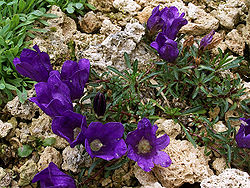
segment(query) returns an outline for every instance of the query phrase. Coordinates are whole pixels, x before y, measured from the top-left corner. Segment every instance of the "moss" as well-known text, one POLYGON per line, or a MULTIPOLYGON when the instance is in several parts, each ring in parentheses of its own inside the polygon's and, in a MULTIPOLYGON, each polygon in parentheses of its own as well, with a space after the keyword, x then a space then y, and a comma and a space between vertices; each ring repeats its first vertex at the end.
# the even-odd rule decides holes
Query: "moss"
POLYGON ((55 27, 51 27, 50 30, 52 32, 56 32, 57 30, 57 28, 55 27))
POLYGON ((70 59, 74 61, 76 61, 75 48, 75 43, 72 39, 71 41, 67 43, 68 49, 69 47, 70 55, 70 59))

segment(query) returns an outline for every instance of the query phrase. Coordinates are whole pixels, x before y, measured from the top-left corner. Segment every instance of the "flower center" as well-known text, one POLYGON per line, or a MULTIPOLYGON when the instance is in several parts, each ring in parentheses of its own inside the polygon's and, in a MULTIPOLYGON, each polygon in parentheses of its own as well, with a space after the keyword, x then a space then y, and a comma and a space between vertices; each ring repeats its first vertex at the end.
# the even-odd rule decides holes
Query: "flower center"
POLYGON ((150 151, 152 147, 149 142, 148 140, 144 139, 144 137, 139 141, 138 148, 138 153, 141 154, 139 153, 145 154, 149 152, 150 152, 150 151))
POLYGON ((99 139, 97 139, 93 140, 90 144, 90 147, 92 151, 99 151, 103 145, 99 139))

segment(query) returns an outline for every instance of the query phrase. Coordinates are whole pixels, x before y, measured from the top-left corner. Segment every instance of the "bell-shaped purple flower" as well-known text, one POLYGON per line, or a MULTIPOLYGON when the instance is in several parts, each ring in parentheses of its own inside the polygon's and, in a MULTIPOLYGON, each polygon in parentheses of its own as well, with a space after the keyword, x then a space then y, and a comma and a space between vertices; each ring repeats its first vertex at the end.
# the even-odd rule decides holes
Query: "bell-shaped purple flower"
POLYGON ((76 113, 72 111, 65 111, 61 116, 57 116, 53 119, 51 128, 52 128, 53 133, 65 139, 70 143, 70 147, 75 147, 76 145, 84 143, 85 137, 85 132, 87 128, 86 116, 76 113), (78 127, 78 131, 77 129, 78 127))
POLYGON ((52 70, 52 67, 50 63, 50 59, 48 54, 44 52, 41 52, 38 46, 34 45, 33 47, 36 51, 29 49, 24 48, 21 53, 19 58, 14 58, 13 63, 16 68, 17 71, 22 75, 26 77, 28 77, 35 81, 40 82, 46 82, 49 76, 49 74, 52 70))
POLYGON ((182 27, 188 23, 186 19, 184 17, 185 13, 182 13, 180 16, 178 9, 175 7, 174 6, 167 8, 167 7, 162 10, 162 14, 161 17, 164 21, 164 23, 165 23, 163 28, 162 31, 169 39, 175 40, 178 33, 181 28, 182 27))
POLYGON ((177 47, 177 42, 173 41, 173 40, 168 38, 163 32, 160 32, 157 36, 155 41, 150 44, 151 47, 155 48, 158 52, 160 56, 160 57, 169 62, 172 62, 178 57, 179 51, 177 47))
POLYGON ((40 181, 40 187, 43 188, 76 188, 76 186, 73 178, 70 176, 64 173, 52 162, 50 162, 48 167, 43 170, 35 175, 32 181, 32 183, 34 183, 38 181, 40 181))
POLYGON ((61 78, 64 83, 69 87, 71 94, 71 98, 72 100, 81 98, 83 94, 84 88, 85 85, 89 78, 89 75, 90 63, 88 59, 80 59, 78 63, 74 61, 69 60, 65 61, 62 67, 61 74, 61 78))
POLYGON ((70 95, 70 91, 67 85, 61 81, 60 77, 60 73, 57 71, 51 71, 47 82, 40 82, 35 85, 35 88, 37 97, 33 97, 29 99, 30 101, 35 103, 48 115, 53 118, 56 116, 60 116, 63 112, 67 110, 72 110, 73 112, 73 105, 71 101, 70 95))
POLYGON ((110 122, 103 125, 102 123, 98 122, 91 122, 86 132, 85 146, 86 150, 92 158, 94 157, 98 157, 103 159, 108 160, 116 159, 121 157, 126 153, 127 149, 125 142, 122 138, 124 132, 124 128, 122 124, 118 122, 110 122))
POLYGON ((126 140, 126 141, 128 148, 128 152, 127 157, 131 159, 132 160, 137 161, 138 166, 142 168, 143 170, 147 172, 151 171, 154 166, 154 164, 159 165, 163 167, 167 167, 171 165, 171 160, 168 154, 162 151, 160 151, 169 145, 170 139, 168 135, 166 134, 158 138, 156 136, 156 132, 158 128, 155 124, 152 126, 150 122, 147 118, 143 118, 140 122, 139 120, 138 126, 136 130, 128 133, 126 140))
POLYGON ((213 36, 215 33, 215 32, 213 29, 209 34, 202 38, 202 40, 200 42, 199 49, 205 49, 211 42, 213 38, 213 36))
POLYGON ((237 145, 241 148, 250 148, 250 117, 249 119, 241 118, 240 119, 242 122, 239 130, 238 133, 237 133, 235 138, 236 138, 237 145))
POLYGON ((105 97, 102 93, 98 92, 95 97, 93 103, 94 110, 98 117, 99 116, 103 116, 106 110, 106 102, 105 97))
POLYGON ((164 21, 161 17, 162 13, 162 11, 159 11, 159 7, 160 7, 159 5, 153 9, 152 14, 149 18, 147 22, 147 26, 148 30, 152 33, 154 33, 162 29, 163 25, 164 25, 164 21))

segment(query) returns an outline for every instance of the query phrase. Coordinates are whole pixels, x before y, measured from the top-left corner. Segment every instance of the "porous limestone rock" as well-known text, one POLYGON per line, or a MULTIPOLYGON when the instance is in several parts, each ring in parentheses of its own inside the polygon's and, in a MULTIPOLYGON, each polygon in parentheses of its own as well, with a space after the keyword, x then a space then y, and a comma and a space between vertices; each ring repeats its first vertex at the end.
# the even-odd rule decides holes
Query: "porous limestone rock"
POLYGON ((137 11, 141 9, 141 6, 136 3, 135 1, 131 0, 114 0, 113 5, 115 8, 122 12, 127 12, 133 15, 136 14, 137 11))
POLYGON ((188 20, 188 24, 182 27, 181 32, 194 35, 200 35, 209 33, 212 29, 216 30, 219 26, 219 22, 216 18, 211 15, 207 13, 202 9, 198 7, 191 3, 189 3, 188 6, 187 15, 184 17, 188 20))
POLYGON ((27 143, 29 141, 30 135, 29 126, 26 124, 28 123, 20 122, 18 125, 19 128, 16 128, 15 130, 15 134, 18 138, 21 143, 27 143))
MULTIPOLYGON (((137 44, 141 40, 142 36, 144 33, 144 27, 140 24, 136 22, 134 23, 128 23, 123 31, 118 32, 114 34, 109 35, 100 45, 91 46, 87 49, 80 52, 78 52, 78 57, 79 59, 83 57, 87 58, 90 60, 91 64, 98 67, 105 70, 108 65, 112 65, 117 68, 117 69, 122 70, 126 68, 124 60, 124 52, 131 54, 133 50, 135 50, 137 44)), ((148 59, 144 59, 145 62, 148 59)), ((144 62, 139 62, 142 63, 144 62)))
POLYGON ((227 126, 225 124, 224 125, 222 121, 218 121, 217 123, 213 125, 213 127, 214 131, 219 132, 217 133, 223 132, 228 130, 227 126))
POLYGON ((50 26, 43 28, 48 30, 49 31, 44 34, 40 34, 36 36, 33 40, 33 45, 36 44, 38 45, 41 51, 46 52, 50 56, 50 60, 55 69, 59 69, 55 67, 57 66, 61 67, 62 63, 66 60, 70 59, 70 50, 68 44, 71 40, 72 36, 76 33, 77 29, 77 28, 76 24, 74 20, 66 16, 66 14, 62 12, 60 8, 56 6, 53 5, 49 11, 48 12, 56 15, 59 17, 52 19, 47 20, 51 24, 49 25, 50 26))
POLYGON ((152 12, 153 9, 149 6, 145 7, 141 12, 138 12, 138 16, 137 17, 140 23, 142 24, 147 23, 148 18, 151 16, 152 12))
POLYGON ((226 168, 226 162, 225 158, 221 157, 222 158, 217 158, 213 161, 212 165, 213 169, 217 170, 216 171, 216 175, 218 175, 223 172, 226 168))
POLYGON ((13 127, 14 126, 10 123, 6 122, 4 123, 1 119, 0 121, 0 138, 2 138, 6 137, 13 127))
POLYGON ((200 183, 201 188, 212 188, 216 187, 221 188, 229 187, 238 188, 249 188, 250 182, 250 178, 248 174, 248 173, 242 171, 237 169, 225 169, 222 173, 217 176, 215 175, 208 177, 203 180, 202 179, 201 185, 200 183))
POLYGON ((4 110, 11 113, 11 115, 15 117, 19 117, 23 119, 31 120, 35 115, 35 114, 38 110, 38 108, 36 104, 31 102, 28 100, 25 101, 23 105, 19 100, 17 95, 15 98, 7 103, 4 110))
POLYGON ((129 168, 131 163, 132 162, 130 162, 123 164, 121 168, 116 169, 112 175, 113 185, 115 187, 121 187, 122 185, 126 186, 130 186, 133 180, 132 176, 133 177, 134 176, 133 169, 129 168))
POLYGON ((88 0, 88 3, 92 5, 98 10, 102 12, 110 12, 113 8, 113 1, 115 0, 88 0))
POLYGON ((234 29, 228 33, 225 38, 225 43, 229 49, 236 53, 237 54, 242 56, 244 55, 245 43, 244 39, 243 38, 239 33, 239 31, 235 29, 234 29))
POLYGON ((100 28, 100 33, 109 36, 107 35, 114 34, 117 32, 120 32, 121 31, 121 27, 118 26, 113 24, 109 19, 105 19, 102 23, 101 30, 100 28))
POLYGON ((227 3, 220 3, 218 7, 210 13, 217 18, 222 26, 228 29, 233 29, 236 24, 240 21, 240 18, 243 19, 244 13, 247 9, 246 5, 245 4, 242 0, 229 0, 225 2, 227 3))
POLYGON ((51 162, 55 163, 60 169, 60 166, 62 162, 62 157, 59 151, 58 152, 55 148, 48 146, 44 149, 44 150, 40 157, 40 161, 39 159, 37 166, 38 164, 38 170, 40 171, 48 167, 49 163, 51 162))
POLYGON ((158 119, 155 123, 158 127, 157 133, 158 132, 162 133, 161 132, 163 131, 164 133, 162 134, 167 134, 169 137, 174 138, 179 134, 181 133, 181 126, 177 123, 176 123, 171 119, 165 119, 161 118, 163 119, 158 119))
POLYGON ((154 167, 153 170, 154 173, 161 185, 165 187, 179 187, 185 183, 189 183, 192 184, 196 182, 201 182, 205 178, 213 175, 213 171, 209 167, 208 163, 210 158, 204 154, 204 148, 199 147, 195 148, 191 143, 186 140, 176 140, 170 138, 170 144, 164 150, 170 157, 173 163, 168 167, 166 168, 158 166, 154 167))
POLYGON ((147 185, 151 185, 157 182, 158 182, 157 178, 154 176, 152 172, 146 172, 141 169, 137 164, 135 164, 133 170, 135 176, 141 185, 145 186, 147 185))
POLYGON ((139 188, 165 188, 163 187, 162 187, 160 183, 156 182, 148 185, 142 186, 139 188))
POLYGON ((70 144, 67 142, 68 141, 63 138, 54 134, 50 134, 52 135, 46 136, 46 138, 53 137, 57 140, 56 141, 54 145, 53 146, 54 148, 59 149, 64 149, 65 148, 70 144))
POLYGON ((47 115, 44 113, 42 115, 37 118, 33 118, 32 121, 30 128, 29 126, 29 130, 31 134, 32 135, 38 137, 39 137, 43 136, 45 132, 50 132, 51 128, 50 129, 51 125, 51 118, 47 115))
POLYGON ((88 33, 92 33, 98 30, 101 26, 101 22, 93 11, 89 11, 91 12, 86 13, 83 18, 81 17, 80 16, 79 23, 81 28, 84 32, 88 33))
POLYGON ((83 159, 82 153, 83 153, 84 148, 81 144, 79 150, 78 147, 70 148, 72 147, 68 146, 64 149, 62 154, 63 160, 62 169, 68 171, 66 170, 71 170, 73 172, 77 172, 79 171, 78 167, 84 162, 83 159))
POLYGON ((18 169, 18 171, 20 178, 18 182, 19 187, 20 186, 24 186, 30 184, 31 181, 38 172, 38 169, 36 163, 32 160, 28 160, 24 165, 19 168, 21 169, 18 169))
POLYGON ((12 170, 6 169, 2 169, 4 168, 0 167, 0 187, 8 187, 10 184, 12 180, 13 173, 12 170))

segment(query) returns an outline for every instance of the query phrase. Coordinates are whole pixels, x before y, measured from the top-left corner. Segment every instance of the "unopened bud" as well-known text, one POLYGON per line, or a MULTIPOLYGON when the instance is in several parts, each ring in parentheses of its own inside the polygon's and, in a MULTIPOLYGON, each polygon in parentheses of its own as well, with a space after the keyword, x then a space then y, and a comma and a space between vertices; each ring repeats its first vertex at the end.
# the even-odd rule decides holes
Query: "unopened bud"
POLYGON ((98 92, 95 97, 93 103, 94 110, 98 117, 99 116, 103 116, 106 110, 106 102, 105 97, 102 93, 98 92))

